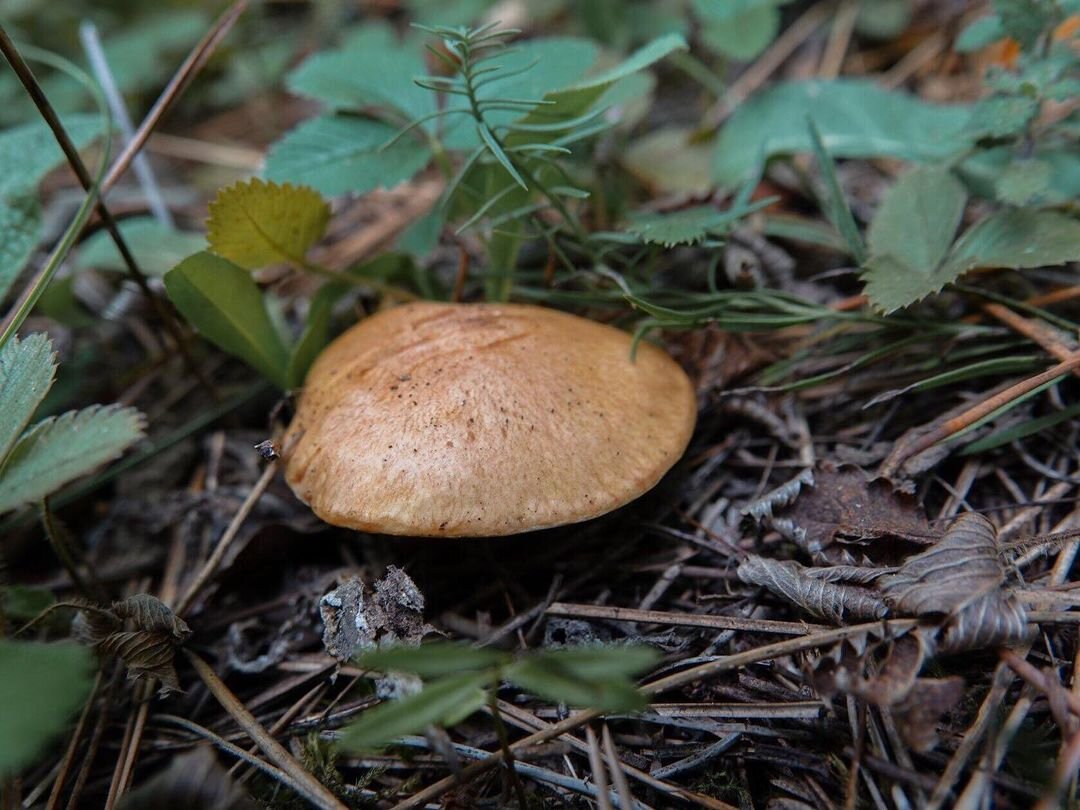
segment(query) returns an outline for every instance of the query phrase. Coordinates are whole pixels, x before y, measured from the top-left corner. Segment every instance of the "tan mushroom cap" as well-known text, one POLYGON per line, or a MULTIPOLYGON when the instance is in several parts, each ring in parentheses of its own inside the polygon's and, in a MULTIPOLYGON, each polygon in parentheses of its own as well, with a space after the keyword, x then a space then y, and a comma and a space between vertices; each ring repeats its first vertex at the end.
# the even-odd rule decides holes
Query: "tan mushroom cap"
POLYGON ((696 404, 691 381, 664 351, 643 342, 630 360, 630 336, 620 330, 561 312, 529 305, 420 303, 401 306, 373 315, 345 332, 323 351, 309 373, 296 415, 283 442, 287 483, 327 523, 377 533, 439 537, 507 535, 586 520, 611 511, 650 490, 683 453, 695 424, 696 404))

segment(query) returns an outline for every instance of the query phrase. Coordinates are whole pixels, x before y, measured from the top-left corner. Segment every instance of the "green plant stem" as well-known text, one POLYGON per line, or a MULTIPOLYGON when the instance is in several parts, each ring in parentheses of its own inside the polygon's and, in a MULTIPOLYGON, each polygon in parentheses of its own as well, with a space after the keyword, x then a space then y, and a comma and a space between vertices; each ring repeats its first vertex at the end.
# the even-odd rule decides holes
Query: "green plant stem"
MULTIPOLYGON (((150 288, 147 278, 141 270, 122 235, 114 218, 100 197, 100 188, 105 166, 108 162, 108 147, 111 119, 100 93, 95 84, 87 77, 85 84, 91 89, 106 120, 105 150, 97 176, 92 177, 31 69, 2 26, 0 26, 0 51, 11 66, 45 122, 51 131, 115 245, 123 260, 130 276, 138 286, 154 310, 157 317, 174 341, 186 365, 216 402, 218 397, 212 385, 191 356, 186 337, 177 321, 150 288)), ((41 286, 38 297, 47 285, 47 279, 41 286)), ((0 346, 7 339, 0 338, 0 346)))
POLYGON ((503 754, 502 764, 513 787, 519 806, 523 810, 527 810, 527 799, 523 786, 515 768, 515 758, 509 742, 508 732, 502 717, 498 702, 497 692, 499 685, 499 678, 496 674, 493 685, 488 691, 488 705, 500 747, 503 754))

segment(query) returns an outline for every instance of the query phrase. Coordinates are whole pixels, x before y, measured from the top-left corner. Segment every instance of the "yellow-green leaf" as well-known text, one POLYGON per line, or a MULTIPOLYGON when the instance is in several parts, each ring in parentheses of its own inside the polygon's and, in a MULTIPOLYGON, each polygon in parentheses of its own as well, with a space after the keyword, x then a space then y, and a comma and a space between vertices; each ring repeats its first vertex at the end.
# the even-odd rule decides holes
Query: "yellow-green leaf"
POLYGON ((329 207, 317 191, 309 187, 275 183, 253 178, 220 190, 209 208, 210 214, 207 224, 207 237, 211 251, 249 270, 279 262, 302 263, 308 249, 323 236, 330 214, 329 207))

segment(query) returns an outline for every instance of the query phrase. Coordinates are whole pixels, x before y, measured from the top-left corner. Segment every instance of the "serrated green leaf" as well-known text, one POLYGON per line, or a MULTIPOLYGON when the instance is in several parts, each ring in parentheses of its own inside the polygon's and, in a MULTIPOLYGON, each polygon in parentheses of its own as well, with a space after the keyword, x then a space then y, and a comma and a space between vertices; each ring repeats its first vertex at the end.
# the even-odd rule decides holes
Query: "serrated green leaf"
POLYGON ((891 255, 914 274, 929 277, 935 272, 948 252, 964 212, 967 196, 963 185, 946 169, 935 167, 920 167, 905 173, 886 193, 868 231, 868 246, 874 255, 891 255))
POLYGON ((47 744, 64 730, 72 717, 89 695, 94 662, 90 650, 71 642, 48 644, 0 639, 0 777, 9 776, 32 764, 47 744))
POLYGON ((504 671, 505 677, 519 687, 531 693, 552 701, 578 707, 587 707, 605 711, 636 711, 647 705, 647 699, 624 677, 586 677, 556 658, 549 656, 531 656, 516 662, 504 671))
POLYGON ((420 693, 395 701, 382 704, 363 713, 359 719, 343 729, 339 744, 342 749, 350 751, 363 751, 385 746, 400 736, 422 732, 428 727, 466 716, 487 702, 483 687, 488 685, 490 678, 489 673, 469 673, 445 677, 426 684, 420 693))
POLYGON ((1005 267, 1018 269, 1065 263, 1080 257, 1080 222, 1057 212, 1020 209, 1009 209, 989 216, 967 230, 957 241, 940 267, 930 273, 917 273, 888 254, 872 257, 868 263, 864 275, 867 293, 876 306, 887 312, 904 307, 934 292, 976 267, 1005 267))
POLYGON ((399 646, 385 648, 364 653, 358 660, 358 665, 365 668, 385 671, 408 672, 427 678, 487 669, 510 662, 509 656, 496 650, 475 648, 464 644, 449 642, 434 642, 415 647, 399 646))
POLYGON ((887 156, 916 161, 929 161, 946 157, 970 143, 971 137, 961 131, 970 114, 970 108, 960 105, 937 105, 924 102, 904 92, 885 90, 866 80, 841 79, 832 81, 814 80, 782 83, 756 95, 738 108, 721 130, 715 144, 713 163, 713 175, 722 185, 736 185, 750 173, 762 155, 767 159, 776 155, 811 151, 812 147, 806 125, 807 115, 813 115, 826 149, 833 157, 864 157, 887 156))
POLYGON ((0 197, 0 234, 3 234, 3 241, 0 245, 0 301, 2 301, 25 267, 40 239, 42 226, 40 210, 36 197, 31 194, 26 194, 6 198, 0 197))
POLYGON ((813 118, 808 115, 807 122, 812 147, 819 171, 825 183, 826 198, 824 208, 828 219, 842 236, 850 254, 857 264, 862 264, 866 258, 866 251, 857 224, 841 190, 832 159, 826 151, 820 132, 813 118))
POLYGON ((280 387, 287 388, 288 353, 268 314, 262 295, 249 273, 226 259, 207 252, 200 252, 189 257, 164 275, 165 287, 170 299, 185 318, 203 335, 222 349, 247 362, 280 387))
POLYGON ((1043 32, 1051 22, 1054 12, 1052 4, 1043 0, 992 0, 992 6, 1006 34, 1014 39, 1026 50, 1033 48, 1043 32))
MULTIPOLYGON (((162 223, 152 217, 146 216, 122 220, 118 224, 120 232, 142 271, 147 275, 160 277, 187 256, 206 249, 206 240, 201 234, 179 230, 162 223)), ((127 272, 127 266, 107 231, 103 229, 97 232, 80 245, 76 258, 77 265, 106 271, 127 272)))
POLYGON ((330 216, 330 208, 318 192, 309 187, 275 183, 253 178, 220 190, 209 206, 209 217, 207 221, 207 239, 211 251, 246 269, 253 270, 273 263, 286 262, 302 265, 308 249, 323 236, 330 216))
MULTIPOLYGON (((700 34, 702 43, 711 50, 736 61, 748 61, 754 58, 772 42, 778 32, 780 23, 780 11, 771 3, 760 3, 755 6, 735 14, 717 19, 703 18, 700 34)), ((697 2, 695 8, 707 5, 719 8, 726 4, 718 2, 705 4, 697 2)))
MULTIPOLYGON (((997 197, 997 184, 1002 174, 1006 172, 1015 160, 1014 149, 1006 145, 977 151, 960 165, 958 169, 971 190, 982 197, 993 198, 997 197)), ((1050 165, 1050 183, 1047 195, 1048 201, 1055 202, 1068 200, 1080 195, 1080 153, 1066 146, 1048 146, 1036 149, 1031 158, 1050 165)))
POLYGON ((331 282, 324 285, 312 296, 304 329, 290 353, 287 371, 288 388, 293 389, 301 387, 308 371, 317 356, 329 341, 330 320, 334 303, 348 290, 348 285, 340 282, 331 282))
POLYGON ((965 127, 965 132, 977 139, 988 138, 1004 138, 1019 135, 1038 111, 1039 103, 1037 99, 1026 96, 994 96, 982 99, 975 104, 970 118, 965 127))
POLYGON ((45 333, 38 333, 21 340, 16 336, 0 349, 0 413, 3 417, 0 421, 0 473, 8 455, 52 385, 57 367, 51 343, 45 333))
POLYGON ((395 136, 397 129, 385 123, 361 117, 331 115, 314 118, 293 129, 272 146, 266 158, 264 176, 271 181, 307 184, 330 198, 349 192, 360 193, 383 187, 392 187, 411 177, 427 165, 431 157, 430 148, 409 135, 404 136, 385 149, 380 148, 395 136))
POLYGON ((998 199, 1012 205, 1022 206, 1046 194, 1050 188, 1052 180, 1050 164, 1045 161, 1028 159, 1030 160, 1016 160, 1010 163, 995 183, 995 192, 998 199))
POLYGON ((0 475, 0 513, 41 500, 71 481, 91 472, 101 465, 116 458, 144 435, 144 416, 134 408, 96 405, 44 420, 31 427, 14 446, 0 475))
POLYGON ((995 13, 978 18, 967 25, 961 32, 954 42, 954 48, 957 52, 964 53, 976 51, 1005 37, 1006 35, 1000 19, 995 13))
POLYGON ((424 73, 425 67, 419 51, 409 42, 401 42, 388 25, 373 22, 366 24, 348 37, 342 48, 315 53, 287 76, 286 85, 291 92, 319 100, 335 108, 356 110, 371 106, 386 108, 395 111, 406 121, 427 115, 435 110, 434 96, 431 92, 416 85, 412 79, 424 73))
POLYGON ((636 235, 644 242, 670 247, 681 244, 692 244, 702 241, 709 233, 710 229, 724 222, 722 213, 710 206, 699 206, 669 213, 648 213, 631 216, 626 229, 636 235))
POLYGON ((953 278, 976 267, 1020 269, 1062 264, 1080 259, 1080 221, 1059 212, 1025 209, 1008 209, 985 218, 968 229, 955 244, 943 270, 953 278))

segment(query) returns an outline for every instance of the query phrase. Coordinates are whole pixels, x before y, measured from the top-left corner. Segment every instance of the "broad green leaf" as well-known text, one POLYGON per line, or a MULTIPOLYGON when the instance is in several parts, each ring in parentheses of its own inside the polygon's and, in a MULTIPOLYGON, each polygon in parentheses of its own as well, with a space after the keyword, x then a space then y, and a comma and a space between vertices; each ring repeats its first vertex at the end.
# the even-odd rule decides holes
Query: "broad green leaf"
POLYGON ((273 263, 286 262, 302 265, 308 249, 323 236, 330 216, 329 206, 315 190, 306 186, 281 185, 253 178, 220 190, 209 206, 209 217, 207 221, 207 239, 211 251, 246 269, 253 270, 273 263))
POLYGON ((20 622, 24 622, 32 620, 52 605, 55 601, 52 593, 44 588, 19 585, 0 586, 0 604, 2 604, 2 612, 8 621, 16 620, 20 622))
POLYGON ((535 653, 539 658, 553 660, 579 677, 587 679, 596 679, 630 677, 640 675, 656 664, 661 656, 654 648, 642 645, 612 645, 589 645, 535 653))
POLYGON ((360 751, 383 747, 402 735, 420 733, 430 726, 442 724, 451 719, 463 717, 479 708, 487 701, 484 689, 490 682, 490 674, 481 672, 450 676, 427 683, 420 693, 395 701, 382 704, 363 713, 358 720, 344 729, 338 745, 346 751, 360 751))
POLYGON ((385 149, 381 148, 397 134, 397 128, 372 119, 331 115, 314 118, 293 129, 272 146, 266 158, 264 174, 269 181, 305 184, 330 197, 352 192, 360 193, 381 187, 392 187, 411 177, 427 165, 431 157, 430 148, 408 133, 385 149))
POLYGON ((1039 103, 1037 99, 1026 96, 994 96, 982 99, 974 105, 970 118, 965 126, 965 133, 976 139, 989 138, 1005 138, 1019 135, 1038 111, 1039 103))
POLYGON ((202 251, 189 257, 164 275, 165 287, 170 299, 185 318, 203 335, 222 349, 244 360, 282 388, 287 388, 288 353, 268 314, 262 295, 249 273, 226 259, 202 251))
POLYGON ((693 140, 694 129, 667 125, 631 142, 619 157, 622 164, 634 177, 654 191, 670 193, 683 192, 696 195, 705 194, 712 186, 710 171, 710 148, 707 144, 693 140))
MULTIPOLYGON (((179 230, 168 226, 149 216, 143 216, 123 220, 118 223, 120 232, 142 271, 148 275, 160 277, 187 256, 206 249, 206 240, 201 234, 179 230)), ((79 266, 107 271, 126 272, 127 267, 108 232, 100 229, 79 247, 76 259, 79 266)))
POLYGON ((402 42, 386 24, 373 22, 366 24, 349 36, 341 48, 317 53, 307 59, 287 77, 286 85, 291 92, 319 100, 335 108, 359 110, 369 107, 381 107, 395 111, 404 123, 435 111, 435 98, 431 92, 416 85, 413 79, 426 71, 418 47, 412 42, 402 42))
POLYGON ((1052 3, 1041 0, 992 0, 993 10, 1000 19, 1002 27, 1006 34, 1017 41, 1024 50, 1032 49, 1052 20, 1055 10, 1052 3))
POLYGON ((89 695, 94 664, 92 653, 86 648, 71 642, 50 644, 0 639, 0 777, 9 776, 32 764, 48 743, 61 733, 89 695))
POLYGON ((1080 256, 1080 221, 1056 212, 1021 209, 1009 209, 989 216, 967 230, 954 245, 942 264, 931 272, 913 272, 911 268, 887 254, 870 258, 864 275, 867 293, 876 306, 887 312, 904 307, 934 292, 976 267, 1026 268, 1066 263, 1080 256))
POLYGON ((842 79, 784 82, 758 94, 738 108, 721 130, 716 141, 713 162, 714 177, 723 185, 735 185, 752 171, 762 153, 767 158, 777 155, 811 151, 806 119, 811 114, 819 128, 825 148, 834 157, 890 157, 925 162, 945 157, 969 144, 971 137, 961 131, 971 112, 967 106, 929 104, 901 91, 888 91, 867 80, 842 79))
POLYGON ((954 43, 954 48, 957 52, 966 53, 978 50, 1005 37, 1006 33, 998 16, 994 14, 990 14, 977 18, 966 26, 957 37, 954 43))
POLYGON ((859 265, 866 260, 865 249, 857 224, 840 187, 832 159, 826 151, 820 132, 812 117, 808 117, 807 124, 811 139, 811 143, 819 171, 825 182, 826 198, 824 208, 828 219, 841 235, 846 243, 849 253, 859 265))
POLYGON ((908 268, 910 273, 930 278, 936 270, 948 252, 964 212, 967 196, 963 186, 948 170, 936 167, 920 167, 905 173, 886 193, 868 231, 868 241, 871 252, 876 256, 889 255, 908 268))
POLYGON ((330 322, 333 306, 337 299, 348 290, 348 285, 341 282, 331 282, 324 285, 312 296, 304 329, 290 353, 287 371, 288 388, 295 389, 301 386, 312 363, 329 341, 330 322))
POLYGON ((28 194, 8 198, 0 197, 0 232, 3 236, 3 241, 0 245, 0 301, 2 301, 27 264, 40 238, 42 225, 39 205, 35 196, 28 194))
MULTIPOLYGON (((778 32, 780 23, 780 11, 771 3, 766 2, 732 15, 716 19, 704 17, 700 34, 702 43, 711 50, 738 61, 750 61, 772 42, 778 32)), ((721 8, 726 4, 720 2, 706 3, 698 2, 694 4, 696 9, 706 6, 721 8)))
POLYGON ((1080 259, 1080 221, 1059 212, 1024 209, 1007 209, 985 218, 968 229, 955 244, 945 264, 944 271, 953 278, 975 267, 1020 269, 1062 264, 1080 259))
MULTIPOLYGON (((1007 172, 1015 159, 1012 147, 1003 146, 979 150, 959 166, 958 170, 974 193, 989 198, 996 198, 1001 176, 1007 172)), ((1065 201, 1080 196, 1080 152, 1073 148, 1059 146, 1053 147, 1035 148, 1032 159, 1048 164, 1050 168, 1049 186, 1047 190, 1047 201, 1065 201)))
MULTIPOLYGON (((42 121, 35 122, 0 131, 0 197, 9 199, 13 196, 19 196, 35 188, 45 174, 63 162, 63 155, 51 131, 42 121)), ((101 119, 95 115, 76 114, 64 116, 62 120, 65 128, 74 144, 81 149, 102 134, 103 127, 101 119)))
POLYGON ((38 333, 21 340, 16 336, 0 350, 0 452, 0 472, 4 467, 4 462, 8 455, 52 385, 57 367, 51 343, 45 333, 38 333))
POLYGON ((995 183, 996 196, 1000 201, 1013 205, 1022 206, 1046 195, 1052 183, 1052 167, 1048 162, 1035 159, 1013 160, 995 183))
POLYGON ((71 481, 91 472, 101 465, 116 458, 144 435, 144 416, 134 408, 95 405, 41 421, 29 429, 14 446, 0 475, 0 513, 41 500, 71 481))
POLYGON ((387 671, 408 672, 427 678, 492 668, 509 662, 509 656, 496 650, 475 648, 464 644, 448 642, 434 642, 415 647, 397 646, 366 652, 358 660, 358 664, 365 668, 387 671))
POLYGON ((504 673, 507 679, 524 690, 549 700, 578 707, 585 707, 608 711, 631 711, 643 709, 647 702, 645 696, 636 689, 633 684, 622 675, 587 677, 553 656, 530 656, 519 661, 507 668, 504 673))

